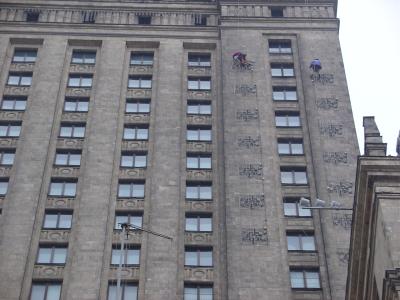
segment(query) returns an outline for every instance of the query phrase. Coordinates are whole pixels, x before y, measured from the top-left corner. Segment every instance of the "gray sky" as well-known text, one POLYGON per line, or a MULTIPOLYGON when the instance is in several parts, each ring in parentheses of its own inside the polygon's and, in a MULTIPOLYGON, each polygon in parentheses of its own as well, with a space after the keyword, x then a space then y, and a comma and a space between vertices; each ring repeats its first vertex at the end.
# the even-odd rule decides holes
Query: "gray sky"
POLYGON ((341 20, 340 31, 340 37, 350 95, 361 153, 363 153, 363 140, 362 117, 374 115, 384 141, 388 144, 388 154, 395 155, 396 141, 400 128, 400 16, 400 0, 339 0, 338 16, 341 20))

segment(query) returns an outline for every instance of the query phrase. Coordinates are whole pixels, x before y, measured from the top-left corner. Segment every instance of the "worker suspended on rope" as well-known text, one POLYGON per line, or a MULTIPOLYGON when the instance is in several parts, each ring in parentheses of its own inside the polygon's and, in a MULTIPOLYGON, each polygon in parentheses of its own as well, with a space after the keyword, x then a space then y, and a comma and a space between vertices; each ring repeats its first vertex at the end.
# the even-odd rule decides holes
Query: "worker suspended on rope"
POLYGON ((243 53, 239 51, 233 54, 233 60, 240 63, 242 65, 246 64, 247 62, 246 58, 246 54, 243 53))
POLYGON ((320 61, 317 57, 317 59, 313 59, 310 65, 310 67, 314 72, 319 73, 319 72, 322 68, 322 66, 320 61))

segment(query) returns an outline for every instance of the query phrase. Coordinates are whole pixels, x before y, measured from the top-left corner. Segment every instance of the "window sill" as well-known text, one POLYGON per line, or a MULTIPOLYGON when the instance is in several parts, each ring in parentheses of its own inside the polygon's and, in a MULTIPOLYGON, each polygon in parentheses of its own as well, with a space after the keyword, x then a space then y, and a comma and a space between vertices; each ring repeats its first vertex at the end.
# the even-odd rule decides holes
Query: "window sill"
POLYGON ((214 200, 212 199, 199 199, 195 198, 197 199, 191 198, 185 198, 185 200, 190 202, 193 201, 209 202, 211 202, 214 200))

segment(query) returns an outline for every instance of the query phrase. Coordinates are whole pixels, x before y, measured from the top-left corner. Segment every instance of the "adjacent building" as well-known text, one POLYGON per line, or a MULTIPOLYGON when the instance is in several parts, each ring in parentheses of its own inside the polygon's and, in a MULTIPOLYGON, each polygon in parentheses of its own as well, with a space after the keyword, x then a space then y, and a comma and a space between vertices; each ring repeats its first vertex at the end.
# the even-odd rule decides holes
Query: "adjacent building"
POLYGON ((351 220, 351 214, 338 211, 311 212, 298 206, 299 197, 318 198, 352 206, 358 148, 338 36, 339 25, 335 0, 283 1, 77 1, 9 0, 0 4, 0 159, 0 295, 3 300, 29 299, 34 300, 72 299, 77 300, 116 300, 118 278, 122 283, 122 299, 171 300, 325 299, 343 300, 345 292, 351 220), (173 241, 138 230, 131 230, 128 237, 121 236, 120 223, 127 223, 171 237, 173 241), (317 74, 308 67, 314 58, 320 58, 322 69, 317 74), (242 64, 232 59, 235 52, 246 53, 248 64, 242 64))

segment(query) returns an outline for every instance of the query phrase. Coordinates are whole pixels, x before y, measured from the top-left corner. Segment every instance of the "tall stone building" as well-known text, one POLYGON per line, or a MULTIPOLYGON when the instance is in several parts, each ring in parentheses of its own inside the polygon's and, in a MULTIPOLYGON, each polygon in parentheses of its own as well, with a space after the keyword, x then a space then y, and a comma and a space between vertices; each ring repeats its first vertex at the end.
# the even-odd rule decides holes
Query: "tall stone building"
POLYGON ((0 295, 1 300, 36 299, 112 300, 117 298, 118 277, 122 280, 121 299, 172 300, 178 299, 227 300, 328 299, 343 300, 345 291, 351 215, 336 211, 313 212, 298 207, 300 197, 337 201, 351 207, 358 148, 338 37, 339 24, 335 0, 235 1, 79 1, 7 0, 0 3, 0 92, 1 96, 0 129, 1 166, 0 171, 0 295), (126 222, 171 237, 173 241, 138 230, 130 230, 128 237, 121 236, 120 224, 126 222), (318 57, 323 65, 319 74, 309 69, 310 61, 318 57), (248 63, 232 60, 235 52, 247 53, 248 63), (122 239, 125 246, 121 254, 122 239))

